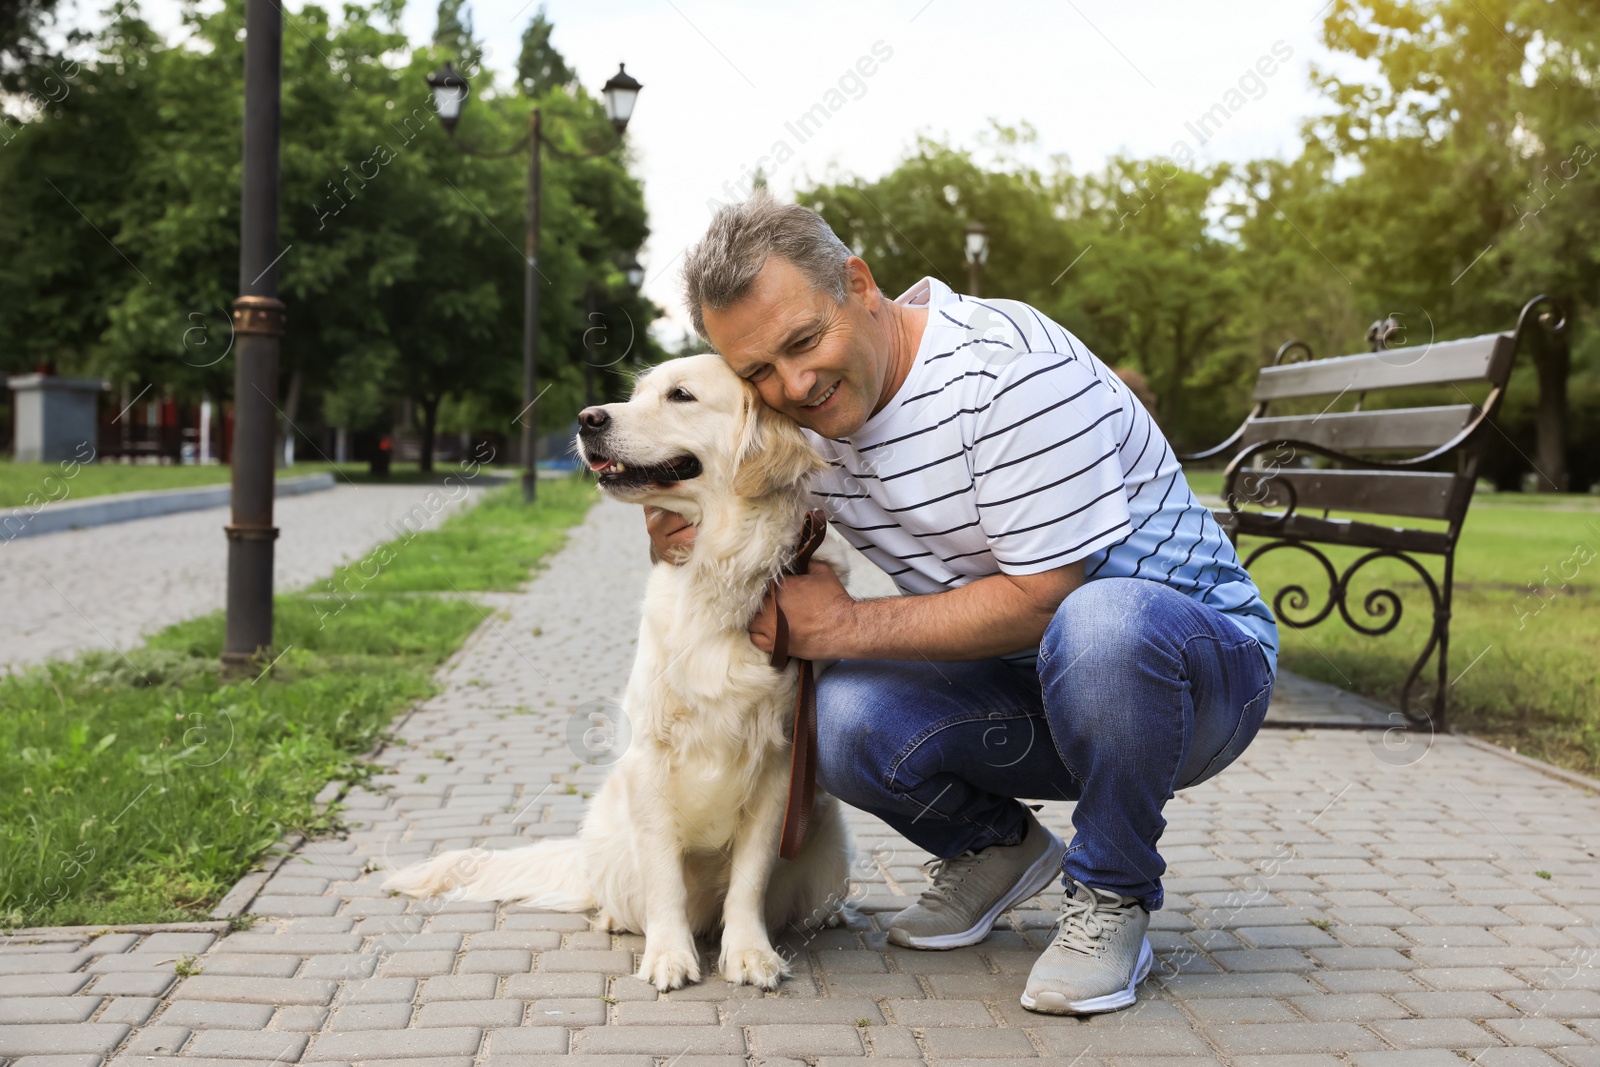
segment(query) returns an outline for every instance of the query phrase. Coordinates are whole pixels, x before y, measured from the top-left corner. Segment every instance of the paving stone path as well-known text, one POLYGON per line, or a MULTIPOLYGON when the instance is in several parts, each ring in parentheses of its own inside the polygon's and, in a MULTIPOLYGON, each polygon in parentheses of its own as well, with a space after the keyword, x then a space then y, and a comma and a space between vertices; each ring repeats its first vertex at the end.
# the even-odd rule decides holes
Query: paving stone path
MULTIPOLYGON (((349 835, 305 844, 271 878, 249 909, 264 918, 248 931, 68 933, 16 939, 0 948, 0 1055, 17 1067, 188 1067, 300 1063, 409 1067, 546 1067, 569 1058, 583 1067, 716 1067, 1028 1063, 1123 1067, 1218 1063, 1260 1067, 1600 1065, 1600 867, 1600 796, 1454 738, 1408 739, 1365 730, 1267 731, 1231 770, 1169 803, 1167 904, 1151 924, 1158 962, 1136 1009, 1086 1020, 1030 1015, 1016 1003, 1026 972, 1049 936, 1057 893, 1011 912, 983 945, 926 954, 886 946, 882 924, 924 884, 921 853, 871 818, 855 815, 857 919, 849 928, 783 938, 796 975, 772 996, 709 979, 667 996, 630 977, 642 939, 589 931, 584 917, 486 905, 416 902, 384 895, 376 868, 449 848, 571 833, 604 769, 583 762, 598 751, 589 702, 617 691, 628 667, 645 552, 637 510, 602 503, 525 594, 484 598, 505 613, 483 627, 446 671, 447 690, 415 711, 380 758, 387 771, 347 797, 349 835)), ((1058 832, 1069 830, 1069 807, 1049 804, 1044 817, 1058 832)))
MULTIPOLYGON (((125 650, 152 631, 224 607, 227 546, 222 527, 229 521, 227 508, 216 508, 0 542, 0 669, 65 657, 90 649, 125 650)), ((409 522, 411 529, 432 527, 468 496, 455 489, 455 501, 427 496, 437 488, 425 485, 361 486, 341 484, 330 490, 280 499, 275 504, 275 520, 281 531, 275 554, 275 587, 283 592, 327 577, 336 567, 397 536, 394 524, 409 522)))

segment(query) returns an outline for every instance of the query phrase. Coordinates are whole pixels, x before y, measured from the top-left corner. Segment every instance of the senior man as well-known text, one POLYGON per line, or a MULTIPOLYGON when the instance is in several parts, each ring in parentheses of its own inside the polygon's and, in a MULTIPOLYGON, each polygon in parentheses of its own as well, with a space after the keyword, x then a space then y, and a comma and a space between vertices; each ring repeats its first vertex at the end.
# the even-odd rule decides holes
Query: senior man
MULTIPOLYGON (((795 657, 841 660, 818 681, 819 785, 878 817, 934 856, 927 890, 888 924, 889 941, 916 949, 946 949, 981 942, 1004 910, 1032 897, 1060 876, 1067 891, 1055 938, 1033 966, 1020 1001, 1029 1010, 1060 1014, 1110 1011, 1130 1005, 1152 962, 1146 929, 1161 901, 1163 806, 1176 790, 1202 782, 1234 761, 1259 730, 1274 684, 1277 626, 1223 531, 1190 491, 1177 458, 1143 405, 1078 339, 1024 303, 963 296, 927 277, 892 302, 818 214, 777 202, 764 192, 720 211, 684 266, 685 291, 696 329, 773 409, 800 423, 831 467, 812 484, 815 498, 842 535, 891 576, 905 596, 855 601, 826 566, 785 580, 779 588, 795 657), (1070 846, 1039 823, 1024 799, 1076 801, 1070 846)), ((654 512, 647 522, 656 551, 669 556, 692 543, 693 529, 672 513, 654 512)), ((772 649, 771 599, 750 626, 756 646, 772 649)))

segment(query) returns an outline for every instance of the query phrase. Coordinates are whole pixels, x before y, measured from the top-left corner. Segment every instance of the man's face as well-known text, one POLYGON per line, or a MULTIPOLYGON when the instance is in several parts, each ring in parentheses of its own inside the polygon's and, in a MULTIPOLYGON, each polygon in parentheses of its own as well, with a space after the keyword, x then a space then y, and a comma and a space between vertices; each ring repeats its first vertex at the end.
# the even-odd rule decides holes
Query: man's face
POLYGON ((873 314, 881 309, 882 299, 863 260, 850 259, 845 302, 837 305, 828 293, 815 289, 807 278, 788 261, 773 256, 767 261, 747 296, 725 309, 702 309, 709 339, 736 374, 753 383, 766 405, 827 438, 844 438, 857 431, 884 402, 891 371, 886 331, 873 314))

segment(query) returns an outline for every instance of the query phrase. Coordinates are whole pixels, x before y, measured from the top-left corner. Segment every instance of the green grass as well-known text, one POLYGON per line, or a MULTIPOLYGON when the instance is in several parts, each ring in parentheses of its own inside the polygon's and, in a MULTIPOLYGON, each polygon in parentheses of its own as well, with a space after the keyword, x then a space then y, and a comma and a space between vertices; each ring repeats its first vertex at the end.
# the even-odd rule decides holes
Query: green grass
POLYGON ((542 555, 555 551, 594 495, 586 482, 542 482, 540 504, 526 510, 509 486, 433 531, 394 544, 394 561, 368 588, 341 600, 298 593, 276 599, 277 660, 259 675, 228 681, 218 671, 224 620, 217 614, 172 626, 126 656, 97 653, 0 678, 0 926, 150 922, 201 918, 250 866, 289 831, 325 832, 334 828, 338 811, 319 812, 312 799, 329 780, 361 780, 372 769, 359 758, 379 741, 396 713, 434 692, 433 672, 483 619, 483 609, 454 593, 514 587, 542 555), (510 551, 521 573, 480 557, 510 551))
MULTIPOLYGON (((1600 496, 1479 492, 1471 504, 1458 547, 1450 628, 1449 715, 1453 727, 1585 774, 1600 775, 1600 598, 1600 496)), ((1348 602, 1353 617, 1370 626, 1384 621, 1364 614, 1363 601, 1374 590, 1389 586, 1402 596, 1402 620, 1393 632, 1376 639, 1351 630, 1337 614, 1306 631, 1280 626, 1283 667, 1396 705, 1405 676, 1426 642, 1432 605, 1422 581, 1403 564, 1380 559, 1360 571, 1348 602)), ((1309 617, 1325 603, 1327 580, 1319 565, 1301 553, 1279 549, 1252 565, 1252 573, 1270 603, 1286 583, 1304 585, 1310 597, 1307 611, 1287 610, 1292 617, 1309 617)), ((1215 499, 1222 491, 1221 470, 1187 472, 1195 493, 1215 499)), ((1322 546, 1340 571, 1363 553, 1322 546)), ((1419 557, 1436 579, 1442 575, 1437 557, 1419 557)), ((1351 516, 1385 524, 1406 525, 1414 520, 1351 516)), ((1414 700, 1424 708, 1430 687, 1413 688, 1414 700)), ((1257 538, 1244 538, 1242 555, 1266 542, 1257 538)), ((1421 528, 1443 529, 1442 522, 1415 522, 1421 528)), ((1422 682, 1431 684, 1436 676, 1430 663, 1422 682)))
POLYGON ((467 589, 514 590, 527 578, 530 568, 563 539, 565 528, 580 521, 596 493, 588 478, 541 479, 538 488, 540 511, 548 520, 534 525, 527 524, 519 486, 502 487, 470 511, 471 522, 447 522, 440 530, 408 541, 398 540, 343 568, 309 591, 346 600, 350 595, 467 589))
MULTIPOLYGON (((1589 775, 1600 773, 1600 570, 1600 513, 1583 498, 1565 498, 1530 506, 1488 494, 1470 509, 1458 547, 1450 631, 1449 710, 1452 726, 1589 775)), ((1354 632, 1336 615, 1305 631, 1281 627, 1283 667, 1394 704, 1410 666, 1425 645, 1432 605, 1421 579, 1399 562, 1379 559, 1360 571, 1348 602, 1352 615, 1369 626, 1379 622, 1362 610, 1367 594, 1384 586, 1402 595, 1402 620, 1393 632, 1374 639, 1354 632)), ((1262 558, 1250 569, 1269 602, 1286 583, 1301 583, 1310 594, 1309 611, 1288 613, 1305 618, 1324 604, 1327 581, 1320 567, 1301 553, 1281 549, 1262 558)), ((1323 549, 1340 570, 1361 554, 1355 549, 1323 549)), ((1437 579, 1441 573, 1436 558, 1419 557, 1437 579)), ((1244 554, 1264 541, 1246 537, 1240 546, 1244 554)))
MULTIPOLYGON (((186 488, 225 484, 231 479, 231 468, 224 465, 162 465, 106 463, 76 464, 18 463, 0 459, 0 508, 14 507, 127 492, 186 488)), ((389 484, 439 483, 454 470, 453 465, 443 464, 433 473, 425 476, 413 465, 395 465, 388 479, 371 479, 366 465, 313 462, 277 469, 277 477, 298 477, 330 470, 342 482, 389 484)))
POLYGON ((1214 499, 1220 497, 1222 482, 1222 470, 1198 469, 1192 469, 1186 468, 1184 473, 1187 482, 1194 493, 1198 496, 1209 499, 1214 499))

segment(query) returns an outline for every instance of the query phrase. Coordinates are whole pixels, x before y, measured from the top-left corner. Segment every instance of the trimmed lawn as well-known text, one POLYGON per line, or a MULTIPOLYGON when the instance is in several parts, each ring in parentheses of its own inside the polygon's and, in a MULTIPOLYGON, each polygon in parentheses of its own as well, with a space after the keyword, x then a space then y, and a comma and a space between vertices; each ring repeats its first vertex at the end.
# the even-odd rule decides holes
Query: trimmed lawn
MULTIPOLYGON (((1471 504, 1458 548, 1451 625, 1449 712, 1452 726, 1581 773, 1600 776, 1600 497, 1575 495, 1480 493, 1471 504)), ((1402 682, 1425 642, 1432 606, 1421 580, 1403 564, 1380 559, 1359 572, 1348 602, 1353 617, 1369 626, 1381 621, 1364 613, 1363 601, 1373 589, 1390 587, 1402 596, 1402 620, 1393 633, 1371 639, 1353 631, 1336 615, 1305 631, 1281 627, 1285 668, 1395 704, 1402 682)), ((1286 583, 1304 584, 1311 600, 1304 612, 1285 604, 1290 615, 1307 618, 1325 603, 1327 584, 1320 566, 1302 554, 1286 548, 1262 557, 1251 570, 1270 603, 1286 583)), ((1198 494, 1220 495, 1221 473, 1201 470, 1188 479, 1198 494)), ((1362 554, 1356 550, 1323 548, 1340 569, 1362 554)), ((1438 558, 1417 557, 1438 579, 1438 558)), ((1245 554, 1264 541, 1247 537, 1240 547, 1245 554)), ((1430 663, 1423 680, 1435 677, 1430 663)))
POLYGON ((438 530, 389 544, 391 558, 363 588, 345 589, 339 599, 314 590, 276 599, 276 637, 282 656, 255 676, 225 681, 218 670, 224 622, 220 613, 173 626, 125 657, 99 652, 0 678, 0 926, 19 926, 173 921, 205 918, 212 905, 277 841, 290 831, 325 832, 336 827, 337 811, 319 813, 312 799, 329 780, 359 781, 372 771, 360 757, 378 743, 395 715, 435 691, 434 672, 486 615, 462 592, 515 588, 542 557, 557 550, 596 495, 586 480, 541 482, 541 502, 524 508, 516 486, 502 487, 472 509, 453 516, 438 530))
MULTIPOLYGON (((0 509, 45 501, 72 500, 117 493, 198 487, 228 483, 232 477, 229 465, 163 465, 104 463, 79 464, 75 469, 55 463, 20 463, 0 459, 0 509)), ((440 482, 455 469, 453 464, 439 464, 434 474, 425 476, 412 465, 395 465, 389 480, 371 478, 366 463, 338 465, 324 462, 302 463, 276 470, 277 478, 298 477, 330 470, 342 482, 347 480, 360 484, 402 484, 440 482)))
POLYGON ((437 531, 408 540, 398 540, 339 570, 329 579, 307 591, 344 599, 354 594, 468 590, 515 590, 527 579, 530 569, 564 541, 566 528, 578 523, 597 496, 592 483, 585 478, 541 479, 538 485, 540 523, 529 524, 518 483, 494 491, 471 510, 472 522, 447 522, 437 531))

